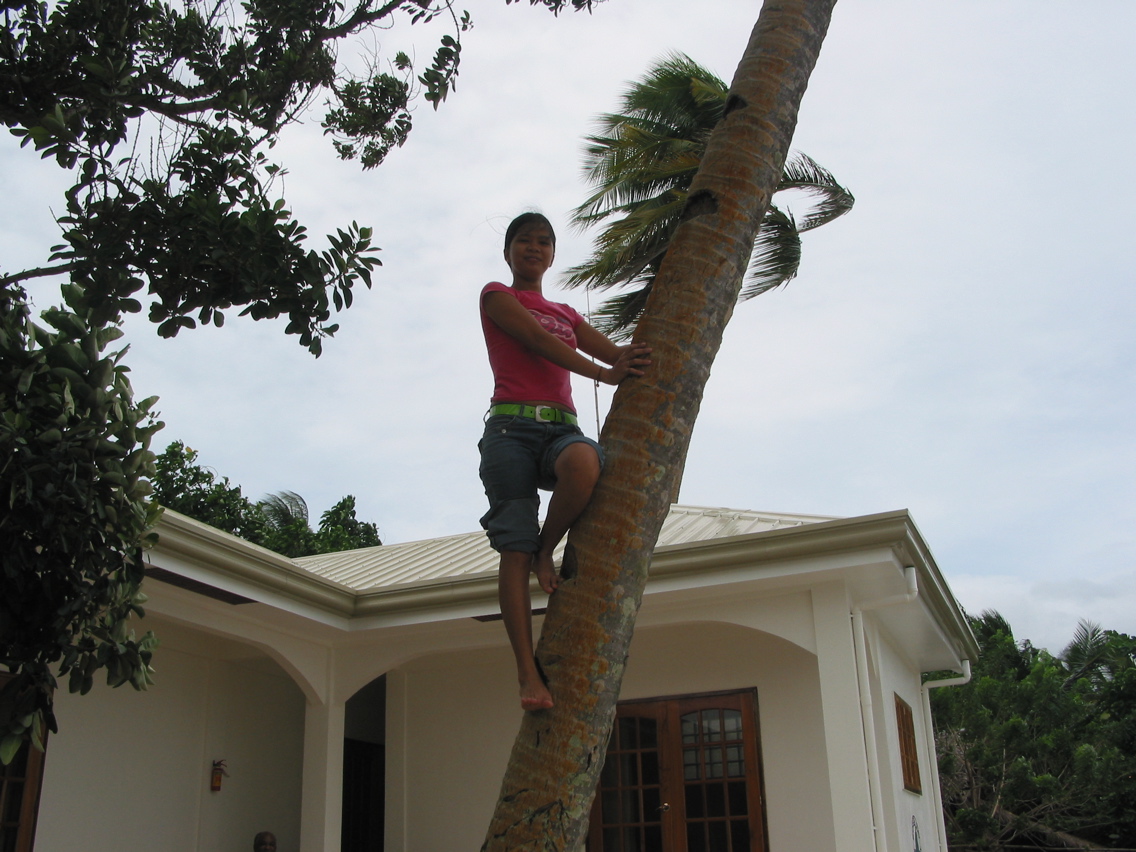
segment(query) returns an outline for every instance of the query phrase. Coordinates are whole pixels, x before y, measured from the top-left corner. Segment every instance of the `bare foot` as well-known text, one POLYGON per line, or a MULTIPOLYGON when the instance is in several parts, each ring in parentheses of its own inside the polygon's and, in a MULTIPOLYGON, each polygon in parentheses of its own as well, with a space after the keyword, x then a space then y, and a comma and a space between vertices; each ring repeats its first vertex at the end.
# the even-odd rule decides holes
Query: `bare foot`
POLYGON ((543 591, 548 594, 552 594, 558 587, 560 579, 553 562, 552 555, 538 552, 533 556, 532 570, 535 574, 543 591))
POLYGON ((534 681, 522 682, 520 692, 522 709, 526 711, 545 710, 553 707, 553 700, 550 692, 543 682, 539 678, 534 681))

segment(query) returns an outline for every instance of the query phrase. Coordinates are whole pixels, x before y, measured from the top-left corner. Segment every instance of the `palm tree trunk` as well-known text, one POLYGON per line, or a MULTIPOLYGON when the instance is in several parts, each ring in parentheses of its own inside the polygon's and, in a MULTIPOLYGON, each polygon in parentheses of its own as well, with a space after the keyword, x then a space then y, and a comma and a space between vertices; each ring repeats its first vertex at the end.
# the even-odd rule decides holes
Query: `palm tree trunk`
POLYGON ((483 851, 579 850, 587 833, 589 811, 608 742, 636 615, 648 574, 650 558, 682 469, 705 384, 738 294, 757 230, 778 182, 796 124, 798 109, 828 26, 835 0, 766 0, 733 82, 725 116, 714 132, 691 190, 685 216, 659 273, 636 336, 653 346, 653 364, 645 379, 630 380, 618 389, 601 437, 609 461, 591 504, 570 535, 562 569, 566 579, 551 600, 537 652, 557 704, 552 711, 526 714, 515 743, 483 851))

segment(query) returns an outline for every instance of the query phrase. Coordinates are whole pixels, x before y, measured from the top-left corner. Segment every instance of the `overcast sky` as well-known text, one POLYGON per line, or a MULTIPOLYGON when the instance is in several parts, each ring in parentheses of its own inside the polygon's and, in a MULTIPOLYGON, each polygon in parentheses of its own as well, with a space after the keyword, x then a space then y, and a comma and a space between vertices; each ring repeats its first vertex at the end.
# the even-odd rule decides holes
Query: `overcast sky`
MULTIPOLYGON (((1132 225, 1136 2, 1121 0, 842 0, 803 103, 794 146, 830 169, 858 198, 851 214, 807 236, 799 279, 737 309, 714 369, 694 435, 680 500, 685 504, 843 516, 909 508, 961 604, 972 612, 997 607, 1022 637, 1059 652, 1081 617, 1136 634, 1136 457, 1132 437, 1136 399, 1132 225)), ((458 89, 437 113, 422 105, 408 144, 370 173, 336 161, 314 118, 275 150, 289 171, 283 193, 320 248, 323 234, 354 220, 374 227, 384 264, 316 361, 276 324, 236 321, 162 342, 142 320, 130 323, 130 363, 138 396, 158 394, 165 428, 158 445, 180 438, 253 498, 288 488, 304 495, 315 517, 349 492, 388 543, 470 531, 484 510, 475 449, 491 384, 477 317, 477 292, 487 280, 507 278, 500 243, 507 220, 524 209, 539 208, 559 225, 558 270, 582 260, 590 240, 567 229, 567 213, 584 198, 580 140, 654 59, 681 50, 729 80, 758 13, 753 0, 609 0, 588 14, 561 14, 498 0, 467 0, 476 28, 465 36, 458 89)), ((10 141, 0 142, 0 257, 5 269, 39 265, 58 238, 50 210, 61 210, 64 177, 10 141)), ((415 45, 422 61, 433 51, 426 32, 381 33, 384 52, 415 45)), ((590 433, 595 431, 591 386, 579 380, 575 392, 590 433)), ((55 283, 31 286, 40 307, 55 301, 55 283)), ((584 311, 584 293, 547 290, 584 311)))

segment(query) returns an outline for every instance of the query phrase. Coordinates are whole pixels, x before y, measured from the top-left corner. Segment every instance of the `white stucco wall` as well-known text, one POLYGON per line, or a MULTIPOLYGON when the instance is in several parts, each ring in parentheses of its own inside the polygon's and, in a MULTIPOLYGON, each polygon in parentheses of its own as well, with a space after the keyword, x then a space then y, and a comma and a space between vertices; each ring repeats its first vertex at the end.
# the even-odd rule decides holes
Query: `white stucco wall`
POLYGON ((299 847, 300 791, 305 701, 300 690, 275 663, 203 633, 147 621, 163 641, 154 658, 156 684, 141 694, 128 687, 113 690, 100 683, 86 696, 58 693, 56 701, 60 732, 51 739, 47 753, 36 843, 37 852, 117 852, 146 849, 167 852, 247 852, 257 830, 274 830, 280 841, 280 852, 295 852, 299 847), (226 759, 230 774, 217 794, 209 791, 210 766, 213 759, 226 759))
POLYGON ((932 776, 937 770, 936 755, 930 754, 925 735, 925 720, 920 677, 896 645, 883 632, 873 631, 873 645, 880 663, 879 700, 877 733, 885 807, 889 808, 887 852, 916 852, 915 833, 917 829, 920 852, 946 852, 939 847, 938 825, 942 818, 940 803, 937 799, 932 776), (904 789, 897 720, 894 699, 896 694, 912 708, 922 792, 916 793, 904 789))
MULTIPOLYGON (((411 852, 478 848, 483 840, 520 718, 511 653, 505 647, 422 658, 388 673, 387 848, 411 852)), ((835 847, 815 656, 782 639, 736 625, 701 623, 640 628, 632 646, 622 698, 631 699, 757 687, 763 752, 770 849, 821 852, 835 847)))

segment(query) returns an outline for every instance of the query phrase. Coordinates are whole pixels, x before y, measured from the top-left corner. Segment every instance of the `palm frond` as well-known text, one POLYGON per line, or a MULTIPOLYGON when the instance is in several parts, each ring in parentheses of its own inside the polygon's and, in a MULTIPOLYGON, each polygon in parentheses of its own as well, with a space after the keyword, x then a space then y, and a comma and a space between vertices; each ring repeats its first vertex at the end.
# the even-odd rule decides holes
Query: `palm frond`
MULTIPOLYGON (((695 63, 691 63, 691 69, 689 82, 691 95, 695 102, 712 110, 724 113, 725 104, 728 94, 728 90, 724 82, 714 76, 708 71, 695 63)), ((720 113, 714 123, 722 117, 720 113)))
POLYGON ((723 111, 728 87, 720 78, 685 54, 673 51, 656 62, 641 80, 632 84, 621 99, 622 113, 660 121, 680 129, 702 127, 705 122, 705 111, 711 112, 712 124, 716 124, 723 111))
MULTIPOLYGON (((616 339, 630 337, 681 217, 690 185, 700 164, 710 135, 724 113, 728 90, 724 81, 682 53, 671 53, 652 65, 642 79, 630 85, 621 97, 618 111, 599 116, 595 133, 587 138, 583 163, 586 181, 594 190, 573 212, 572 225, 581 231, 600 224, 589 259, 567 271, 563 286, 605 289, 624 285, 633 288, 608 299, 596 310, 595 325, 616 339)), ((746 278, 739 299, 748 299, 789 282, 797 275, 801 259, 801 233, 831 221, 851 209, 855 198, 826 170, 805 154, 794 154, 786 164, 777 191, 794 191, 807 196, 811 206, 797 217, 780 205, 771 206, 756 239, 746 278)))
POLYGON ((1109 647, 1108 636, 1099 624, 1081 619, 1078 624, 1071 641, 1058 657, 1065 663, 1068 672, 1066 684, 1071 684, 1084 677, 1099 678, 1107 673, 1101 670, 1107 667, 1109 647))
POLYGON ((624 217, 610 224, 596 239, 591 257, 582 264, 567 271, 563 286, 602 289, 633 282, 649 269, 652 277, 668 246, 686 198, 685 192, 672 191, 662 197, 631 208, 624 217))
POLYGON ((631 338, 651 290, 651 284, 647 283, 635 290, 613 296, 605 300, 594 312, 590 321, 599 330, 615 341, 625 341, 631 338))
POLYGON ((808 231, 832 221, 852 209, 855 199, 851 192, 839 184, 831 173, 804 153, 796 152, 786 161, 777 191, 792 190, 804 191, 815 199, 813 208, 806 214, 798 218, 797 229, 801 232, 808 231))
POLYGON ((265 496, 257 505, 264 513, 270 525, 276 529, 283 529, 296 522, 300 522, 307 527, 309 520, 308 508, 305 500, 297 493, 290 491, 282 491, 265 496))
POLYGON ((720 79, 683 54, 671 54, 656 63, 642 80, 631 85, 621 98, 621 112, 599 116, 597 133, 588 138, 583 163, 586 181, 598 188, 596 193, 577 209, 574 219, 577 225, 584 225, 618 213, 621 206, 640 202, 672 188, 686 188, 697 169, 708 136, 724 112, 726 88, 720 79))
POLYGON ((739 300, 747 300, 787 283, 797 275, 801 258, 801 243, 799 229, 792 216, 771 204, 758 233, 746 280, 739 296, 739 300))
POLYGON ((1001 633, 1013 639, 1012 629, 1007 619, 997 610, 989 609, 983 611, 977 616, 967 616, 971 628, 979 642, 980 646, 984 646, 987 641, 997 633, 1001 633))
POLYGON ((604 156, 585 159, 584 169, 587 182, 598 187, 597 191, 574 212, 574 223, 585 226, 596 219, 618 214, 623 206, 638 204, 671 189, 688 187, 701 159, 704 145, 691 140, 662 137, 626 122, 619 129, 619 135, 610 137, 590 137, 589 141, 597 148, 604 148, 604 156))

